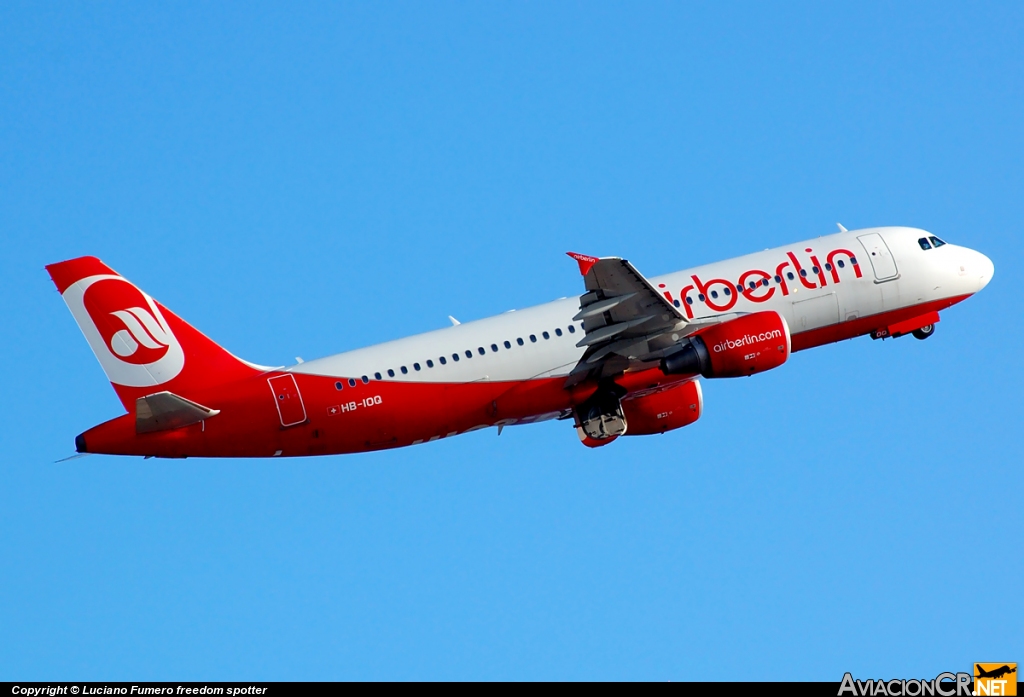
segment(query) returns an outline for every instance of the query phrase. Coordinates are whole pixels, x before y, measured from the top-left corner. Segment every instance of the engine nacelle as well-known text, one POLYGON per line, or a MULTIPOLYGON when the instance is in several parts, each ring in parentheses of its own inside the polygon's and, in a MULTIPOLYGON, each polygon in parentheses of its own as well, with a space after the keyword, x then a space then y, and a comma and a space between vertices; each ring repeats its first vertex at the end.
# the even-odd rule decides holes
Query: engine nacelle
POLYGON ((718 378, 747 376, 775 368, 786 362, 791 350, 790 332, 785 319, 776 311, 765 311, 747 315, 712 326, 687 339, 681 350, 661 360, 661 369, 665 374, 682 375, 702 375, 707 378, 718 378))
POLYGON ((698 381, 694 380, 655 393, 624 400, 622 404, 628 425, 627 436, 660 434, 692 424, 700 418, 703 408, 702 390, 698 381))

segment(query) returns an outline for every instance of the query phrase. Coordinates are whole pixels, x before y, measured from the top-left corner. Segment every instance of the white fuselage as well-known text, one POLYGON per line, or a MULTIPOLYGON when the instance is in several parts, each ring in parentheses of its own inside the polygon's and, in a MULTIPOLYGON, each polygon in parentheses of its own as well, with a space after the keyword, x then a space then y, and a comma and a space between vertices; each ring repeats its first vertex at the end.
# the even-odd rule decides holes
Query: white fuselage
MULTIPOLYGON (((951 244, 925 250, 917 242, 931 234, 915 228, 888 227, 843 232, 649 279, 653 284, 692 318, 775 309, 787 320, 794 337, 836 324, 975 293, 986 285, 994 273, 991 261, 979 252, 951 244), (885 244, 877 251, 871 245, 879 236, 885 244), (835 250, 846 250, 851 254, 840 253, 827 260, 835 250), (851 255, 861 269, 857 278, 851 255), (735 287, 742 282, 743 294, 735 287), (806 273, 802 281, 798 267, 806 273)), ((460 383, 483 381, 511 381, 568 375, 585 351, 576 345, 583 337, 582 324, 571 319, 580 310, 578 297, 563 299, 296 365, 289 369, 293 373, 338 376, 366 376, 367 380, 460 383)))

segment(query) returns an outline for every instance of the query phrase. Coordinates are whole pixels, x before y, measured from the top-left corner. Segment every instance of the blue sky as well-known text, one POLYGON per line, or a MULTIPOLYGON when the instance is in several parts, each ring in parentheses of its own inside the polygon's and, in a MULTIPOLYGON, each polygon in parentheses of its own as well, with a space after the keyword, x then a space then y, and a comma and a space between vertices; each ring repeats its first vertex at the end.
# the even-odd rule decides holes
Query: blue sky
POLYGON ((860 677, 929 677, 979 661, 1023 661, 1021 466, 1022 379, 1019 298, 1011 293, 1022 259, 1024 128, 1024 4, 930 3, 420 3, 310 4, 4 3, 0 8, 0 360, 8 367, 0 428, 0 679, 323 679, 376 678, 839 679, 847 669, 860 677), (688 429, 588 451, 565 422, 482 432, 393 452, 287 461, 164 461, 92 456, 64 463, 76 434, 122 410, 42 266, 94 253, 239 356, 269 365, 316 357, 466 320, 581 292, 570 250, 625 257, 650 276, 831 232, 837 221, 850 228, 892 224, 917 225, 991 256, 997 273, 986 291, 945 313, 933 339, 874 342, 864 338, 796 355, 777 371, 746 380, 705 382, 705 417, 688 429))

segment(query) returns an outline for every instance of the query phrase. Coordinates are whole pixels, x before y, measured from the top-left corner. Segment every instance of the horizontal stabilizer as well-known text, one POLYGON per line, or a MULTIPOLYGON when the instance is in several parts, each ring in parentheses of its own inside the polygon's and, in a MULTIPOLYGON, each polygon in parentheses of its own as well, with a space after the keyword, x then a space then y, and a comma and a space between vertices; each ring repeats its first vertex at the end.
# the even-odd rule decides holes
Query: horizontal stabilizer
POLYGON ((140 434, 186 427, 217 415, 220 411, 207 408, 170 392, 165 391, 138 398, 136 402, 136 432, 140 434))

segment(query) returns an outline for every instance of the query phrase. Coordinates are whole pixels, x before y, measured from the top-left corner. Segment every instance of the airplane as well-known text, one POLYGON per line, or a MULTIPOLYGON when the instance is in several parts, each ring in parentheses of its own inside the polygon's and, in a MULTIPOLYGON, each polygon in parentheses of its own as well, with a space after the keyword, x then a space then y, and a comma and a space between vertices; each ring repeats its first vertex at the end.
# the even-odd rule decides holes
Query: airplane
POLYGON ((1011 667, 1005 664, 998 668, 988 671, 981 668, 980 665, 976 664, 977 673, 974 677, 979 678, 989 678, 998 679, 1008 674, 1016 672, 1016 667, 1011 667))
POLYGON ((231 354, 93 256, 76 258, 46 267, 127 412, 75 437, 76 452, 171 458, 198 457, 287 457, 365 452, 419 444, 481 429, 571 419, 581 442, 588 447, 606 446, 621 436, 662 434, 697 422, 704 410, 701 380, 748 376, 780 367, 795 352, 865 335, 881 339, 912 335, 921 340, 933 336, 939 313, 984 288, 994 275, 993 262, 982 254, 911 227, 881 227, 849 231, 839 225, 839 233, 648 279, 625 259, 572 253, 585 283, 582 295, 464 323, 409 337, 286 367, 262 367, 231 354))

